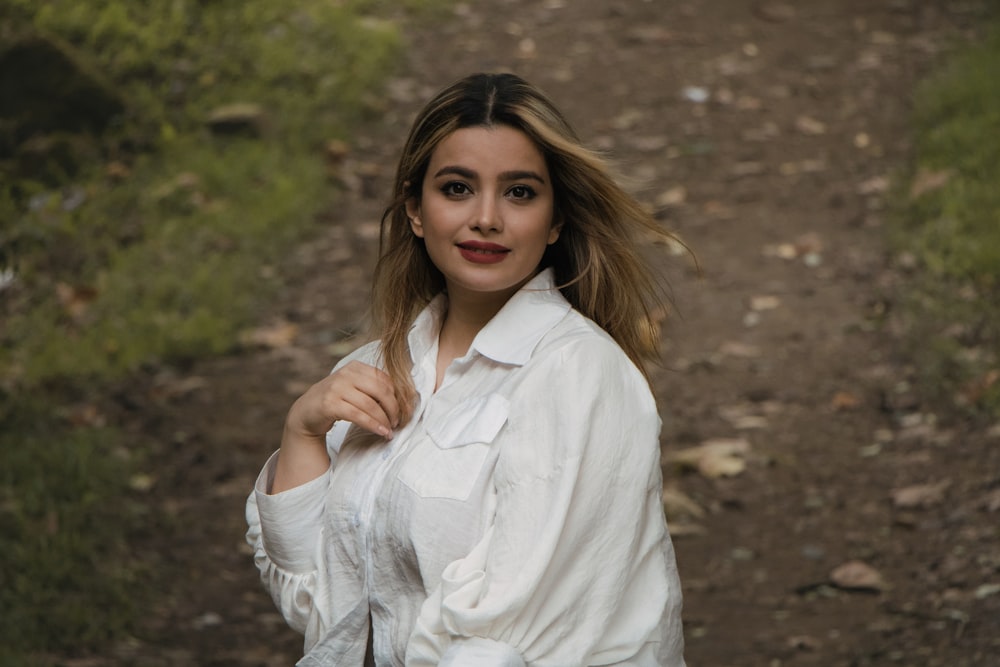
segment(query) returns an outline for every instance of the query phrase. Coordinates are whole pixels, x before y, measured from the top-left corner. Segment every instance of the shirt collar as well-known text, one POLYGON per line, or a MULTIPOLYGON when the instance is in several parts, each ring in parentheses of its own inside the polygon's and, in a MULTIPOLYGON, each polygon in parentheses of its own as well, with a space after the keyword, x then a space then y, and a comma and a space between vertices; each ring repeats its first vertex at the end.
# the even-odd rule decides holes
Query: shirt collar
MULTIPOLYGON (((483 328, 472 342, 471 349, 496 362, 514 365, 525 364, 544 335, 550 331, 572 307, 555 286, 554 271, 550 268, 542 271, 523 286, 483 328)), ((446 295, 437 296, 420 314, 415 321, 408 337, 412 358, 415 362, 425 356, 436 343, 442 316, 447 306, 446 295)))

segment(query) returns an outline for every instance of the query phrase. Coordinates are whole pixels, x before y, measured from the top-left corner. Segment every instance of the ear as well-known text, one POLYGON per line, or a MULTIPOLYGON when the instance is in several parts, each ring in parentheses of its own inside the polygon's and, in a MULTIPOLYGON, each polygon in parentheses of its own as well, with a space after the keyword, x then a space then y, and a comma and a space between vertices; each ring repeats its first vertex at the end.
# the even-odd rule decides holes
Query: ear
POLYGON ((547 244, 550 245, 554 244, 559 238, 563 224, 562 216, 556 216, 553 220, 549 233, 547 244))
POLYGON ((416 236, 421 238, 425 237, 421 219, 421 209, 419 201, 414 197, 408 197, 405 202, 405 211, 411 227, 411 229, 416 236))

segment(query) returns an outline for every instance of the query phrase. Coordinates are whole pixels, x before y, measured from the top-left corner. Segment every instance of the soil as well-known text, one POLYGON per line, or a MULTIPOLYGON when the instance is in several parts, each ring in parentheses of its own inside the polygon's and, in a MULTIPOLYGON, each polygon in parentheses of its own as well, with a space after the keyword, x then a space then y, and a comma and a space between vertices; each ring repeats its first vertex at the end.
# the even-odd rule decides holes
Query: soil
POLYGON ((378 220, 404 134, 415 110, 443 85, 473 70, 512 69, 545 89, 589 143, 611 154, 636 194, 695 251, 700 266, 665 247, 650 255, 670 276, 675 307, 664 333, 664 365, 653 377, 662 410, 666 485, 694 503, 668 510, 684 588, 687 659, 690 666, 1000 665, 1000 477, 998 430, 956 418, 949 408, 926 403, 911 387, 915 370, 897 350, 904 331, 892 308, 908 267, 886 249, 884 200, 887 179, 910 155, 908 116, 913 86, 954 42, 970 36, 979 4, 925 0, 678 1, 494 0, 463 4, 426 22, 403 18, 407 63, 379 103, 383 113, 350 140, 350 151, 338 169, 338 206, 320 216, 318 237, 277 268, 290 282, 278 304, 261 316, 260 345, 238 355, 156 375, 133 397, 135 439, 155 442, 150 495, 167 517, 136 545, 136 557, 173 581, 167 589, 154 591, 135 640, 116 649, 116 665, 290 665, 302 654, 301 638, 286 627, 261 587, 244 536, 243 504, 258 470, 277 443, 289 403, 354 344, 349 334, 363 329, 378 220), (677 463, 676 452, 719 439, 740 448, 725 477, 677 463), (834 569, 849 562, 862 562, 862 580, 843 579, 834 569))

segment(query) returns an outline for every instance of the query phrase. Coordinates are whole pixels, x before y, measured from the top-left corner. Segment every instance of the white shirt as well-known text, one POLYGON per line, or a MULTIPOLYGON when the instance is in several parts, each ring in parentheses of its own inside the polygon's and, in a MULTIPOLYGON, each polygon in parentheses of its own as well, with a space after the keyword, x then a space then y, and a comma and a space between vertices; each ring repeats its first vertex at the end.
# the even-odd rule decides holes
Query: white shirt
MULTIPOLYGON (((275 457, 265 466, 247 503, 248 535, 263 581, 287 622, 305 635, 304 665, 362 666, 370 627, 377 666, 568 667, 595 665, 684 666, 680 588, 674 554, 664 520, 658 436, 660 421, 647 381, 608 334, 573 309, 554 286, 551 270, 536 276, 478 333, 467 354, 451 363, 438 390, 434 391, 438 335, 446 297, 437 297, 418 317, 408 338, 419 401, 411 421, 386 441, 339 422, 327 437, 332 466, 323 476, 298 487, 269 496, 275 457)), ((369 343, 346 358, 377 365, 377 346, 369 343)))

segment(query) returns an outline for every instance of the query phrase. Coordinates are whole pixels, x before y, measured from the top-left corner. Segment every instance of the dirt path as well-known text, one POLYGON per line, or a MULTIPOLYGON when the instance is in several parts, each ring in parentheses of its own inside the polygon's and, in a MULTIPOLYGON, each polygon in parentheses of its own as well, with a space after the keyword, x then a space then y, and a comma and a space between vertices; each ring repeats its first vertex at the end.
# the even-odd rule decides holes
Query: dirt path
POLYGON ((392 84, 382 121, 355 139, 344 172, 355 189, 326 221, 323 239, 289 260, 302 277, 264 324, 294 322, 298 335, 259 352, 200 366, 184 377, 158 377, 151 385, 152 416, 135 427, 161 436, 156 497, 170 511, 169 543, 141 556, 158 567, 179 569, 176 587, 159 595, 139 643, 122 648, 119 661, 145 665, 289 665, 301 653, 300 639, 285 627, 259 586, 243 539, 242 502, 261 463, 278 442, 283 414, 293 397, 327 370, 345 348, 341 332, 362 326, 375 226, 402 136, 415 109, 435 90, 469 71, 511 68, 546 89, 588 142, 608 150, 637 184, 636 191, 697 253, 705 273, 699 279, 685 258, 665 256, 680 316, 671 322, 664 342, 668 368, 655 377, 663 412, 665 452, 674 452, 719 438, 743 443, 745 471, 719 480, 669 465, 667 483, 697 505, 671 514, 685 594, 688 661, 693 666, 825 665, 995 665, 1000 653, 1000 582, 1000 456, 995 438, 937 417, 906 388, 911 372, 893 356, 891 290, 901 280, 881 241, 883 180, 906 154, 907 101, 914 81, 970 17, 967 4, 911 0, 685 1, 494 0, 475 4, 405 34, 413 41, 406 72, 392 84), (882 575, 876 591, 851 591, 829 585, 833 568, 856 559, 882 575), (938 485, 912 492, 916 504, 892 503, 892 491, 915 485, 938 485))

